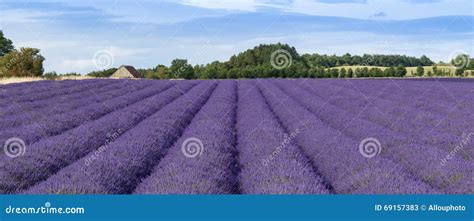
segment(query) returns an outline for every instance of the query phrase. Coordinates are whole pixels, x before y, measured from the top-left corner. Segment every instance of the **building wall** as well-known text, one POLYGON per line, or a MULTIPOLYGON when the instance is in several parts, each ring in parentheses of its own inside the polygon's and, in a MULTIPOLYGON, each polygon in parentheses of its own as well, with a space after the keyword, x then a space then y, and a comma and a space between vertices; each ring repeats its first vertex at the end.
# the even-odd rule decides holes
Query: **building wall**
POLYGON ((111 77, 114 78, 134 78, 133 75, 130 74, 126 68, 122 67, 118 69, 111 77))

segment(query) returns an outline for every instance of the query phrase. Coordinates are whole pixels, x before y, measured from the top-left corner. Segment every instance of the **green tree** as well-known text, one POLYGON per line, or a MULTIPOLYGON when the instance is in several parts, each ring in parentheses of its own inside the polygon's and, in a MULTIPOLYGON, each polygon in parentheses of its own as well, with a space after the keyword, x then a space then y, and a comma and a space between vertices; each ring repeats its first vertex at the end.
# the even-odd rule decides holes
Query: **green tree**
POLYGON ((369 75, 369 71, 368 67, 364 67, 360 69, 360 74, 357 76, 364 77, 368 77, 369 75))
POLYGON ((352 78, 354 74, 352 69, 350 67, 347 72, 347 76, 348 78, 352 78))
POLYGON ((317 69, 317 73, 316 77, 319 78, 323 78, 325 77, 327 72, 328 72, 324 67, 320 67, 317 69))
POLYGON ((387 77, 394 77, 396 75, 396 71, 394 67, 392 66, 389 67, 384 70, 384 75, 387 77))
POLYGON ((317 67, 311 67, 309 70, 308 77, 311 78, 316 78, 317 76, 317 67))
POLYGON ((107 69, 99 71, 94 71, 87 74, 87 76, 98 77, 109 77, 118 69, 116 68, 111 68, 107 69))
POLYGON ((424 75, 424 68, 422 66, 418 66, 416 70, 416 75, 420 77, 424 75))
POLYGON ((406 66, 404 66, 400 64, 401 65, 398 65, 396 69, 396 73, 395 77, 402 77, 406 76, 407 71, 405 67, 406 66))
POLYGON ((370 68, 368 74, 367 78, 368 77, 376 77, 376 68, 370 68))
POLYGON ((371 77, 382 77, 384 76, 384 72, 379 68, 376 67, 372 68, 369 70, 369 72, 368 76, 371 77))
POLYGON ((226 74, 228 79, 237 79, 238 77, 238 71, 236 69, 232 69, 226 72, 228 74, 226 74))
POLYGON ((188 64, 188 61, 185 59, 174 59, 171 64, 170 69, 171 78, 176 78, 193 79, 195 78, 195 74, 192 65, 188 64))
POLYGON ((47 79, 52 80, 57 78, 60 76, 54 71, 52 72, 47 72, 43 74, 43 77, 47 79))
POLYGON ((217 79, 219 76, 219 72, 222 71, 223 71, 222 63, 218 61, 215 61, 205 66, 202 71, 201 75, 201 79, 217 79))
POLYGON ((81 76, 81 74, 74 72, 69 73, 61 74, 61 76, 81 76))
POLYGON ((339 73, 339 78, 345 78, 347 74, 347 70, 345 68, 341 68, 340 72, 339 73))
POLYGON ((166 79, 168 75, 169 69, 169 68, 163 65, 156 65, 158 66, 152 69, 140 69, 138 70, 143 77, 149 79, 166 79))
POLYGON ((439 73, 437 66, 433 66, 432 69, 433 73, 435 76, 439 76, 439 75, 438 71, 439 73))
POLYGON ((420 58, 420 66, 429 66, 434 64, 434 62, 430 60, 427 56, 423 55, 420 58))
POLYGON ((334 69, 331 69, 330 73, 330 77, 333 78, 337 78, 339 75, 339 70, 336 68, 332 68, 334 69))
POLYGON ((457 68, 455 72, 455 75, 458 76, 463 76, 464 74, 465 69, 463 68, 457 68))
POLYGON ((14 50, 14 48, 13 44, 11 40, 4 37, 3 31, 0 30, 0 57, 1 57, 10 52, 13 50, 14 50))
POLYGON ((154 76, 155 72, 154 74, 154 69, 138 69, 137 71, 139 72, 142 77, 143 75, 143 78, 148 79, 157 79, 154 76))
POLYGON ((156 68, 156 75, 158 78, 159 79, 166 79, 169 74, 170 71, 169 68, 164 65, 158 65, 156 68))
POLYGON ((376 68, 375 73, 375 77, 385 77, 384 71, 382 69, 378 68, 376 68))
POLYGON ((323 68, 322 74, 323 78, 331 78, 332 74, 331 71, 332 71, 331 69, 327 69, 323 68))
POLYGON ((5 77, 38 77, 43 75, 44 70, 43 65, 44 57, 39 54, 40 50, 35 48, 22 48, 19 50, 13 50, 1 57, 0 62, 0 76, 5 77))
POLYGON ((354 77, 360 77, 361 72, 361 68, 357 67, 354 72, 354 77))

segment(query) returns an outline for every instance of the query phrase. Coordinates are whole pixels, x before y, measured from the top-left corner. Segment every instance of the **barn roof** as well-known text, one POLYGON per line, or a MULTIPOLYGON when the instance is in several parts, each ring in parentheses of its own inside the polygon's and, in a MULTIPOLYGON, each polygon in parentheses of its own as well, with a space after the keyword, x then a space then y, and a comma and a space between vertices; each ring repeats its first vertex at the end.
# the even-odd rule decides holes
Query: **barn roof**
POLYGON ((141 74, 132 66, 126 65, 122 65, 122 67, 124 67, 132 76, 133 74, 133 77, 137 78, 141 78, 141 74))

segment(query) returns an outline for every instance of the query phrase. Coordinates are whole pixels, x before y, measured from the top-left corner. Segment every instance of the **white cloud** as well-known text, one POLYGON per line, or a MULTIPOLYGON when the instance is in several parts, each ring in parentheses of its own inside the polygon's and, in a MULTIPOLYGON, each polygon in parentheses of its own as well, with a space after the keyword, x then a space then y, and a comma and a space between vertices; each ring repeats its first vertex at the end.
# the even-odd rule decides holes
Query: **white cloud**
POLYGON ((352 2, 346 2, 330 3, 312 0, 275 1, 261 0, 226 0, 222 1, 212 0, 178 0, 177 2, 182 4, 205 8, 216 9, 233 10, 251 12, 257 11, 260 7, 269 7, 279 9, 283 11, 310 15, 348 17, 353 18, 366 19, 375 18, 371 15, 384 12, 385 16, 376 18, 382 19, 412 19, 441 16, 454 15, 474 15, 471 0, 454 0, 434 1, 418 3, 411 1, 389 0, 380 1, 378 0, 369 0, 364 3, 358 1, 352 2))

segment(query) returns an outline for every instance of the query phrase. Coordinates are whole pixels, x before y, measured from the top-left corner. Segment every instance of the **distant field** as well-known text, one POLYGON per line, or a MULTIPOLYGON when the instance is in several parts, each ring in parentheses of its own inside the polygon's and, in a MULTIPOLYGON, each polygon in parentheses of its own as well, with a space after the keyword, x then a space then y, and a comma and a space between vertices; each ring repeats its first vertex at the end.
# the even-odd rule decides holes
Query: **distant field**
POLYGON ((97 79, 78 81, 47 81, 6 85, 0 85, 0 143, 5 144, 4 151, 0 151, 0 194, 175 194, 401 194, 474 193, 472 171, 474 149, 460 146, 474 137, 473 118, 470 114, 474 108, 472 88, 472 79, 439 79, 434 85, 431 78, 418 79, 296 79, 222 80, 192 80, 174 81, 97 79))
MULTIPOLYGON (((28 82, 47 80, 53 80, 45 78, 37 77, 12 77, 10 78, 0 78, 0 85, 28 82)), ((99 79, 101 78, 86 76, 64 76, 53 79, 57 81, 66 80, 76 80, 95 79, 99 79)), ((362 68, 366 67, 370 69, 371 68, 379 68, 384 70, 388 67, 376 66, 340 66, 333 68, 340 69, 345 68, 346 70, 350 69, 354 70, 358 68, 362 68)), ((448 66, 437 66, 439 70, 449 71, 450 76, 442 76, 445 77, 454 77, 455 68, 448 66)), ((407 77, 413 77, 412 73, 415 73, 417 67, 407 67, 407 77)), ((432 66, 424 66, 425 72, 432 71, 432 66)), ((470 74, 469 78, 474 78, 474 71, 470 71, 469 70, 470 74)), ((169 79, 172 80, 181 80, 179 79, 169 79)), ((109 78, 104 78, 107 79, 109 78)))
POLYGON ((35 77, 31 77, 19 78, 14 77, 10 78, 0 78, 0 84, 4 84, 19 83, 27 82, 38 81, 43 80, 43 78, 35 77))
MULTIPOLYGON (((370 69, 371 68, 379 68, 383 70, 384 70, 388 67, 374 66, 364 66, 361 65, 357 66, 346 66, 334 67, 337 69, 341 69, 343 68, 348 69, 352 69, 353 71, 358 68, 362 68, 366 67, 370 69)), ((438 70, 442 70, 447 71, 450 73, 450 76, 454 76, 454 75, 456 68, 451 66, 437 66, 438 70)), ((406 67, 407 71, 407 76, 413 76, 416 72, 417 67, 406 67)), ((424 66, 424 70, 425 74, 429 71, 433 72, 433 66, 424 66)), ((473 72, 471 71, 470 72, 472 77, 473 72)))
MULTIPOLYGON (((0 78, 0 84, 4 84, 19 83, 36 81, 47 80, 47 79, 39 77, 13 77, 11 78, 0 78)), ((95 77, 81 76, 69 76, 65 77, 60 77, 54 80, 78 80, 91 79, 95 77)))

